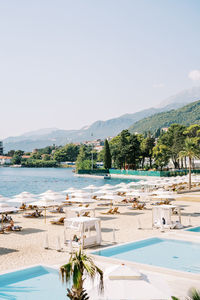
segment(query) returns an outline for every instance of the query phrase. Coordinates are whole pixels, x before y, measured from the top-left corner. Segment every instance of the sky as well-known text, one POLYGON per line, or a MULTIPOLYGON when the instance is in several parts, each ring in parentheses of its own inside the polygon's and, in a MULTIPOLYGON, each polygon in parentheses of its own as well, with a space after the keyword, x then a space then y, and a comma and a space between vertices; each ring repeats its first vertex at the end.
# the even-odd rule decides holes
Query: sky
POLYGON ((97 120, 104 120, 119 116, 126 113, 131 113, 157 105, 164 99, 183 90, 200 84, 200 0, 194 0, 70 0, 36 0, 32 1, 22 0, 0 0, 0 100, 1 104, 0 127, 0 138, 19 135, 23 133, 41 128, 79 129, 97 120))

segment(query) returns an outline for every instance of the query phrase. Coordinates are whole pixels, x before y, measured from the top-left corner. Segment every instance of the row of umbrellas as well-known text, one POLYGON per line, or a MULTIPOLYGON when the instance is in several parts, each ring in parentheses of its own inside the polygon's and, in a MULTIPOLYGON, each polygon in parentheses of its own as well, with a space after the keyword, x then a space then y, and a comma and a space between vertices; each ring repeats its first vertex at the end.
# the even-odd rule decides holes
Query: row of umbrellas
MULTIPOLYGON (((122 198, 116 194, 121 193, 125 193, 127 197, 136 197, 140 196, 147 197, 152 194, 149 192, 141 192, 140 188, 145 186, 158 187, 164 187, 168 185, 180 183, 187 181, 188 176, 179 176, 173 177, 159 179, 149 180, 143 180, 135 182, 131 182, 127 184, 123 182, 116 185, 106 184, 100 187, 94 185, 90 185, 81 189, 76 189, 73 187, 67 189, 61 192, 56 192, 51 190, 47 190, 47 191, 38 195, 33 194, 28 192, 23 192, 17 195, 10 199, 2 196, 0 196, 0 213, 4 213, 8 211, 14 211, 19 204, 24 203, 41 207, 46 207, 51 206, 62 205, 65 198, 64 194, 69 194, 72 199, 73 197, 73 202, 91 203, 95 201, 92 199, 92 196, 107 200, 121 200, 122 198)), ((154 195, 153 198, 160 198, 161 196, 167 198, 171 198, 174 193, 166 191, 162 189, 158 189, 157 191, 153 191, 154 195)), ((193 182, 199 182, 199 175, 192 175, 193 182)))

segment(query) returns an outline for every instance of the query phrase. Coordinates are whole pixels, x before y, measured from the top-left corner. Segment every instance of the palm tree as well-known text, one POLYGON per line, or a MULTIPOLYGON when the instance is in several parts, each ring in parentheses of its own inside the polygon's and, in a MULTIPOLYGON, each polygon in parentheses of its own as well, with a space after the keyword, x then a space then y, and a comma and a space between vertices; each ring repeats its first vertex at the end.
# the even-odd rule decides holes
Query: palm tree
MULTIPOLYGON (((195 289, 191 289, 190 293, 189 293, 190 295, 189 296, 184 299, 186 300, 200 300, 200 293, 199 291, 195 289)), ((179 298, 172 296, 172 300, 180 300, 179 298)))
POLYGON ((84 253, 82 251, 80 247, 80 250, 72 254, 70 258, 68 263, 60 267, 60 271, 62 279, 62 282, 68 282, 71 280, 73 284, 71 290, 67 288, 67 296, 72 300, 85 300, 89 299, 89 298, 86 292, 83 288, 83 284, 85 279, 84 274, 88 275, 91 279, 93 279, 97 276, 99 276, 99 289, 101 293, 103 290, 103 272, 94 264, 93 260, 84 253))
POLYGON ((180 157, 188 157, 189 159, 189 189, 191 189, 191 175, 192 159, 195 158, 200 158, 200 149, 199 147, 193 138, 186 138, 184 148, 179 154, 180 157))

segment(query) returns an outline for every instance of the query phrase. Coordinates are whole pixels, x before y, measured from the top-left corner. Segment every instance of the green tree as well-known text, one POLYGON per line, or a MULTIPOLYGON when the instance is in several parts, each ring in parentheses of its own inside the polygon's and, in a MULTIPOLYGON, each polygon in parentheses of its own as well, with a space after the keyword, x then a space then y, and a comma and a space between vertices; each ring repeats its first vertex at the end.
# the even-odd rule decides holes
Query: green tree
POLYGON ((20 165, 21 163, 22 157, 20 155, 14 154, 11 160, 11 163, 14 165, 20 165))
POLYGON ((50 161, 51 160, 51 156, 48 154, 44 154, 43 156, 43 160, 46 161, 50 161))
POLYGON ((186 128, 183 126, 178 124, 174 124, 169 127, 168 131, 161 135, 158 141, 159 146, 161 144, 162 144, 170 148, 170 156, 174 165, 175 170, 180 168, 180 161, 179 163, 180 156, 179 154, 182 149, 184 144, 185 138, 184 132, 186 128))
POLYGON ((152 160, 153 152, 153 148, 155 145, 155 139, 156 138, 152 137, 149 133, 148 136, 142 140, 141 145, 142 162, 142 167, 144 167, 144 162, 145 158, 148 158, 149 159, 150 169, 152 166, 152 160))
POLYGON ((120 135, 119 146, 119 151, 118 160, 120 167, 125 169, 126 167, 127 159, 129 151, 129 140, 130 134, 128 130, 123 130, 120 135))
POLYGON ((7 156, 12 157, 14 156, 15 152, 15 150, 10 150, 9 152, 8 150, 7 156))
POLYGON ((200 125, 198 124, 194 124, 192 125, 187 128, 186 129, 184 132, 184 134, 188 137, 193 138, 200 137, 200 125))
POLYGON ((99 162, 103 162, 104 158, 104 149, 103 149, 98 153, 97 158, 98 163, 99 162))
POLYGON ((102 293, 103 289, 103 274, 102 270, 97 267, 94 263, 92 259, 80 250, 72 254, 70 258, 68 263, 62 266, 61 265, 60 271, 62 279, 63 282, 67 282, 67 283, 72 281, 72 286, 71 290, 67 288, 67 296, 72 300, 84 300, 89 299, 86 292, 83 288, 83 284, 85 279, 85 274, 93 280, 97 277, 99 278, 99 289, 102 293))
POLYGON ((76 164, 76 168, 77 170, 82 169, 82 164, 84 160, 86 160, 85 146, 83 144, 80 148, 79 153, 77 157, 76 164))
POLYGON ((157 144, 153 149, 153 156, 156 167, 161 169, 166 166, 169 162, 170 156, 170 152, 169 148, 165 145, 160 144, 162 145, 157 144))
POLYGON ((187 137, 185 141, 185 145, 183 146, 183 150, 179 152, 179 156, 182 157, 188 157, 189 161, 189 189, 191 189, 191 177, 192 159, 195 158, 200 158, 200 149, 198 145, 196 143, 194 139, 195 138, 189 138, 187 137))
POLYGON ((16 150, 15 153, 15 155, 22 156, 23 156, 24 152, 25 151, 20 150, 16 150))
POLYGON ((104 148, 104 158, 103 160, 104 164, 104 168, 106 169, 110 169, 111 167, 111 155, 108 141, 106 140, 108 139, 105 139, 104 148))
POLYGON ((129 136, 129 141, 128 148, 127 146, 128 151, 127 155, 126 160, 128 164, 129 168, 133 169, 137 169, 139 163, 141 151, 140 150, 140 139, 138 135, 133 134, 129 136))
POLYGON ((54 154, 54 159, 59 162, 71 161, 72 162, 76 161, 79 151, 79 147, 76 145, 72 144, 68 144, 56 150, 54 154))
MULTIPOLYGON (((200 292, 197 290, 193 288, 192 288, 189 293, 189 296, 186 297, 185 300, 200 300, 200 292)), ((172 296, 172 300, 180 300, 179 298, 172 296)))

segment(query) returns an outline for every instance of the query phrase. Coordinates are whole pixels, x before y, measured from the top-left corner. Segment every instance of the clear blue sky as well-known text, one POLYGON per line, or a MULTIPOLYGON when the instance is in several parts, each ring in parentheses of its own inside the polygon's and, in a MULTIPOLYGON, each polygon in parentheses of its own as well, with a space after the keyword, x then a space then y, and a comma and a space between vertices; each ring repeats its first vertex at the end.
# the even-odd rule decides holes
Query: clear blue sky
POLYGON ((105 120, 126 113, 130 113, 156 105, 168 96, 200 83, 200 0, 194 0, 69 0, 35 0, 31 1, 23 0, 12 0, 6 1, 0 0, 0 89, 1 115, 0 138, 13 135, 17 135, 34 129, 53 127, 65 129, 77 129, 98 119, 105 120), (189 78, 188 73, 197 70, 189 78))

